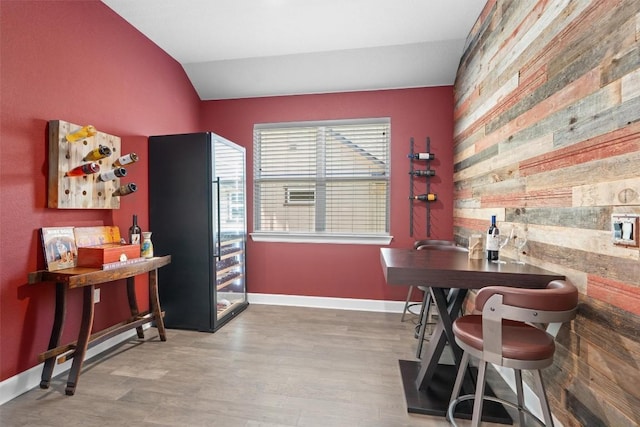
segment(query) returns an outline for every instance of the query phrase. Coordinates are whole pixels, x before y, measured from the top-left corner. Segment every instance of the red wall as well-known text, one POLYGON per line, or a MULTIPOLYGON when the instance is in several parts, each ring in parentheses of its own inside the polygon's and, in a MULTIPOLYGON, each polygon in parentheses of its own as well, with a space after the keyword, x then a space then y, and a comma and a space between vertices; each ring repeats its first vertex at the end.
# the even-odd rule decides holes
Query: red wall
MULTIPOLYGON (((428 88, 280 97, 214 101, 203 102, 202 126, 247 147, 248 189, 250 197, 252 189, 252 133, 254 124, 259 123, 377 117, 390 117, 392 142, 391 165, 391 233, 394 237, 391 247, 410 247, 414 239, 409 232, 409 166, 410 136, 415 138, 417 147, 424 149, 426 136, 431 137, 431 151, 437 155, 431 166, 438 171, 432 182, 432 192, 438 193, 438 201, 432 204, 432 238, 449 239, 453 238, 452 211, 452 164, 453 95, 451 87, 428 88)), ((392 300, 404 299, 407 288, 392 288, 385 283, 379 260, 379 245, 356 245, 254 242, 250 240, 247 249, 247 286, 250 293, 259 293, 392 300)), ((426 238, 424 205, 418 204, 414 238, 426 238)), ((252 232, 253 202, 248 196, 248 223, 252 232)), ((415 192, 425 192, 423 183, 415 192)))
MULTIPOLYGON (((132 213, 137 213, 143 230, 148 227, 147 166, 147 135, 212 130, 248 148, 249 187, 251 191, 252 133, 253 123, 371 117, 392 117, 392 246, 409 246, 414 239, 409 236, 408 167, 409 137, 414 136, 420 145, 429 134, 438 175, 431 180, 440 200, 433 205, 433 238, 452 238, 452 87, 448 87, 207 102, 200 102, 181 66, 98 0, 78 1, 2 1, 0 19, 1 62, 0 145, 0 382, 38 364, 36 355, 46 350, 53 318, 54 284, 26 284, 28 273, 45 267, 38 230, 44 226, 118 225, 123 231, 129 227, 132 213), (78 124, 94 124, 99 130, 122 137, 122 151, 136 151, 143 159, 128 170, 128 177, 139 185, 138 192, 122 199, 120 210, 60 210, 47 208, 47 121, 58 119, 78 124)), ((248 291, 258 293, 308 295, 378 299, 403 299, 407 289, 386 286, 379 263, 379 247, 371 245, 329 245, 257 243, 248 242, 248 291)), ((119 322, 128 315, 124 286, 104 285, 100 303, 96 305, 95 330, 119 322)), ((63 341, 75 340, 80 316, 80 291, 71 291, 63 341)), ((143 310, 147 308, 147 293, 144 278, 139 278, 136 291, 143 310)), ((416 238, 425 237, 424 216, 417 221, 416 238)))
MULTIPOLYGON (((174 132, 189 132, 197 130, 199 99, 179 64, 99 1, 1 1, 1 39, 0 217, 0 381, 36 365, 38 353, 46 350, 53 318, 54 284, 27 285, 27 272, 43 269, 44 263, 38 228, 45 226, 116 224, 124 231, 129 227, 132 213, 138 213, 143 230, 148 227, 147 166, 147 135, 174 132), (142 160, 128 170, 128 176, 140 186, 138 192, 123 199, 119 210, 59 210, 47 208, 47 121, 57 119, 83 124, 92 124, 102 131, 122 137, 122 150, 140 153, 142 160)), ((124 319, 128 312, 124 286, 104 286, 100 301, 96 306, 95 328, 102 328, 124 319)), ((64 339, 76 337, 80 310, 80 291, 71 291, 64 339)), ((139 279, 137 286, 141 308, 146 309, 148 299, 144 281, 139 279)))

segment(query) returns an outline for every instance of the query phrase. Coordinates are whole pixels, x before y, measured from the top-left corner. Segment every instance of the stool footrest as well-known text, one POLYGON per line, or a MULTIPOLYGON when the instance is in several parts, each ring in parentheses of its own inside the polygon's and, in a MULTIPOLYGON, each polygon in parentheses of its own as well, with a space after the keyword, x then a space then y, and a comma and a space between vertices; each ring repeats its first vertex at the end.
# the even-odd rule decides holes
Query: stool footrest
MULTIPOLYGON (((525 413, 535 420, 540 426, 545 426, 544 422, 537 417, 530 411, 524 407, 522 407, 510 401, 496 397, 484 395, 483 400, 491 401, 497 403, 508 406, 517 410, 525 413)), ((450 422, 453 427, 459 427, 455 421, 454 416, 454 412, 457 405, 462 402, 475 399, 475 395, 471 394, 460 396, 456 399, 450 403, 446 415, 446 419, 450 422)))

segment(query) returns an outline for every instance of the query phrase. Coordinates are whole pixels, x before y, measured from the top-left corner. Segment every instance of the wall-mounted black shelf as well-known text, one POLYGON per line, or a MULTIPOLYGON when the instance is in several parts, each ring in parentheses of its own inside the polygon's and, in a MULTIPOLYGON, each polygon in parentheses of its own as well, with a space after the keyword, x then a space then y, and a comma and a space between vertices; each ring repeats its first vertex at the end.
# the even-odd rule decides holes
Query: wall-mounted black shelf
POLYGON ((430 178, 435 175, 435 170, 431 169, 431 161, 435 156, 431 153, 430 144, 430 138, 426 137, 426 152, 416 152, 414 138, 410 137, 410 154, 408 155, 410 164, 410 168, 409 172, 410 176, 409 201, 409 216, 410 236, 414 237, 414 216, 415 202, 419 201, 426 204, 426 237, 431 237, 431 202, 437 201, 437 195, 431 192, 431 185, 430 178), (424 180, 426 192, 419 195, 415 195, 416 180, 424 180), (422 169, 415 169, 414 166, 418 161, 426 168, 422 169))

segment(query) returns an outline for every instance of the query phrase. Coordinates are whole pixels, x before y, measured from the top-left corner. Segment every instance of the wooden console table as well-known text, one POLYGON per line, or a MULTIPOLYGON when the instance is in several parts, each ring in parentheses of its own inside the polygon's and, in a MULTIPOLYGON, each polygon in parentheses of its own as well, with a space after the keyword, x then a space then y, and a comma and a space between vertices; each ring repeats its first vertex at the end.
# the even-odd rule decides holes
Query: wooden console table
POLYGON ((56 282, 55 315, 48 350, 38 356, 38 360, 44 363, 40 386, 45 389, 49 387, 56 359, 60 356, 58 363, 73 359, 65 391, 66 395, 74 395, 86 352, 88 347, 95 345, 132 328, 136 328, 138 338, 144 338, 142 324, 155 322, 161 341, 167 341, 158 294, 158 286, 157 269, 170 263, 171 255, 166 256, 151 258, 142 262, 115 269, 105 270, 95 268, 77 267, 55 271, 41 271, 33 272, 28 275, 28 283, 56 282), (114 281, 126 278, 128 300, 131 313, 131 318, 91 335, 94 316, 94 291, 95 285, 114 281), (77 341, 72 343, 61 345, 60 341, 66 315, 66 302, 68 289, 83 288, 83 307, 82 318, 77 341), (139 313, 135 292, 134 277, 144 273, 149 273, 149 290, 151 311, 139 313))

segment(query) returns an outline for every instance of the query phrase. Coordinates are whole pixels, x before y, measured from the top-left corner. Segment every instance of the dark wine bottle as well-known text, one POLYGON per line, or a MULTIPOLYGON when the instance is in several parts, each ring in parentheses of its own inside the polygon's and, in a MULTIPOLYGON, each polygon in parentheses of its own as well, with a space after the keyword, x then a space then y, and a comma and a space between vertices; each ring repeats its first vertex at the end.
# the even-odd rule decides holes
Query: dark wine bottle
POLYGON ((109 156, 111 155, 111 149, 107 146, 99 145, 99 147, 92 150, 83 158, 83 161, 96 161, 109 156))
POLYGON ((412 197, 412 199, 421 201, 425 201, 429 202, 438 200, 437 199, 437 195, 433 193, 425 193, 427 194, 423 194, 417 195, 412 197))
POLYGON ((138 186, 134 183, 130 183, 128 184, 122 185, 112 193, 112 197, 120 196, 124 196, 132 193, 136 191, 138 186))
POLYGON ((413 170, 408 173, 414 176, 424 176, 428 177, 437 175, 435 170, 428 169, 426 170, 413 170))
POLYGON ((417 160, 433 160, 435 156, 434 155, 433 153, 421 152, 419 153, 415 153, 407 155, 410 159, 417 160))
POLYGON ((137 221, 137 215, 133 214, 133 221, 132 225, 129 229, 129 243, 132 244, 140 244, 141 228, 138 226, 137 221))
POLYGON ((490 261, 497 261, 499 258, 499 238, 498 240, 499 230, 496 224, 496 216, 492 214, 491 219, 491 224, 487 231, 486 242, 487 259, 490 261))
POLYGON ((65 173, 65 176, 71 177, 76 176, 82 176, 92 174, 99 172, 100 167, 97 163, 91 162, 92 163, 87 163, 76 167, 65 173))
POLYGON ((117 168, 101 173, 100 174, 98 178, 99 181, 109 181, 122 177, 126 176, 126 169, 122 168, 117 168))

